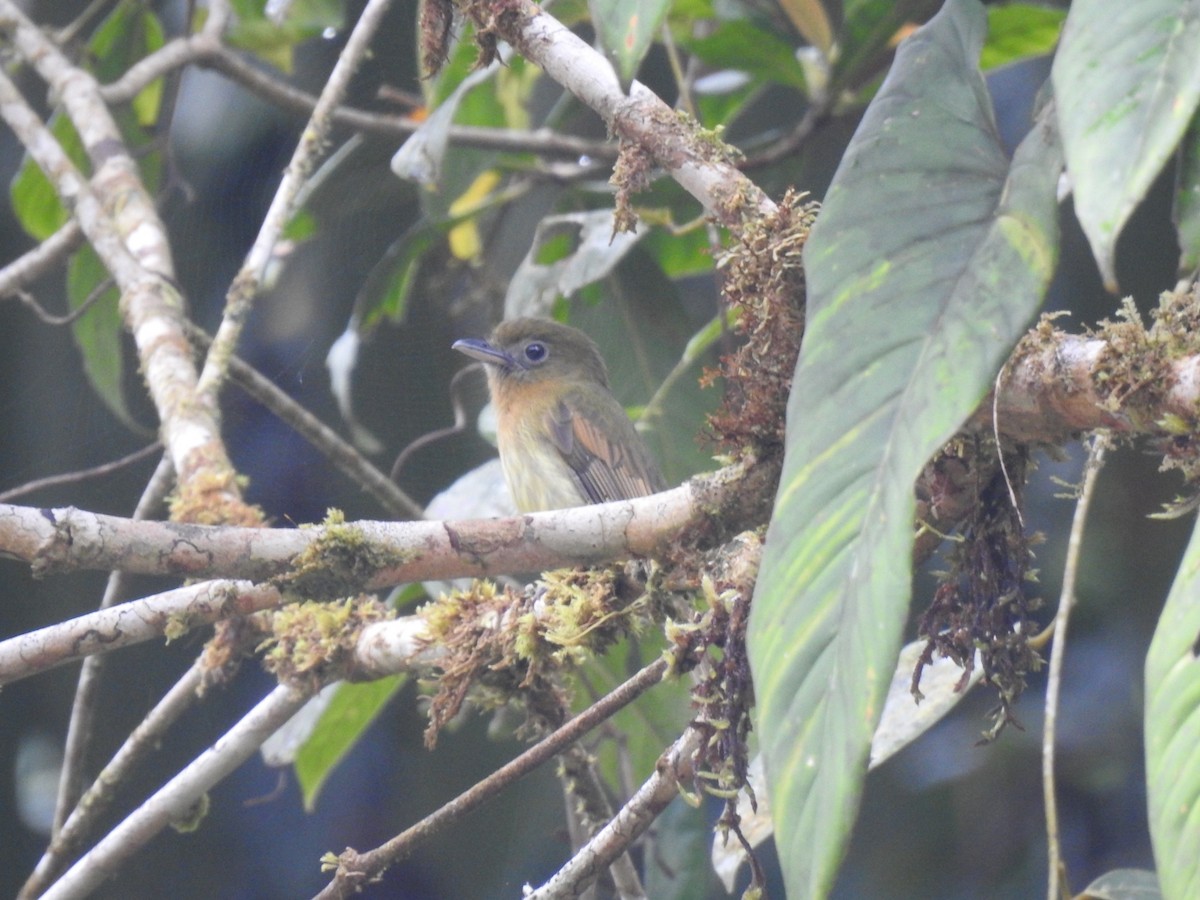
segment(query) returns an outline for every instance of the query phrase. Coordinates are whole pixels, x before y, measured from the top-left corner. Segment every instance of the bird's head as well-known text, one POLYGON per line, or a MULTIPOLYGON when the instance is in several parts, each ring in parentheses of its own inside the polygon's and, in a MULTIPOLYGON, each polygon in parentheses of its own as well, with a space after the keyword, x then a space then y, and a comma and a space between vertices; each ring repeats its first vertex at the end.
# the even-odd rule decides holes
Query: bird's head
POLYGON ((490 382, 502 391, 504 385, 560 382, 570 384, 591 383, 608 388, 608 378, 606 366, 594 342, 581 330, 546 319, 522 318, 504 322, 496 327, 489 339, 462 339, 455 342, 453 348, 486 364, 490 382))

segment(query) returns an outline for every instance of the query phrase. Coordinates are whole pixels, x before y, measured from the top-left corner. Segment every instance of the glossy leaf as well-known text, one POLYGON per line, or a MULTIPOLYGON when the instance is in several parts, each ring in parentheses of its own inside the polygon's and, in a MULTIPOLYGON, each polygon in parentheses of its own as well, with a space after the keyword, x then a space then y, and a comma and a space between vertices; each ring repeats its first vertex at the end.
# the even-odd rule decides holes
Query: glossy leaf
POLYGON ((1078 0, 1071 6, 1052 72, 1068 169, 1074 188, 1076 214, 1091 245, 1107 287, 1116 293, 1115 248, 1123 227, 1177 147, 1200 102, 1200 0, 1078 0))
POLYGON ((1062 157, 1048 116, 1020 146, 1010 170, 996 133, 988 93, 976 65, 985 32, 985 11, 975 0, 950 0, 938 15, 901 45, 892 71, 866 114, 842 161, 806 249, 809 322, 789 403, 786 457, 751 617, 750 652, 758 702, 757 726, 766 762, 779 851, 790 896, 820 898, 830 890, 856 814, 872 738, 898 654, 910 593, 915 478, 926 462, 982 400, 1002 363, 1038 306, 1056 261, 1057 243, 1056 185, 1062 157))
POLYGON ((1171 900, 1200 897, 1200 818, 1197 814, 1200 809, 1200 528, 1195 528, 1158 623, 1147 657, 1145 675, 1145 747, 1150 831, 1163 897, 1171 900))

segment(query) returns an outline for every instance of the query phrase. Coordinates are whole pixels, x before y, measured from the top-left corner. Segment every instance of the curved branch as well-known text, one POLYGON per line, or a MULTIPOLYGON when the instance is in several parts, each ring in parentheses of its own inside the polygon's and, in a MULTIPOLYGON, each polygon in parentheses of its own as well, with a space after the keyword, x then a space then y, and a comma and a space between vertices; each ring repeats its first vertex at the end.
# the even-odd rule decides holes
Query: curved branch
POLYGON ((507 0, 480 2, 465 3, 464 12, 474 20, 480 32, 499 36, 602 117, 614 134, 648 154, 725 226, 737 228, 747 216, 767 214, 775 209, 773 201, 732 163, 732 152, 711 135, 703 133, 694 120, 680 116, 644 85, 634 81, 628 94, 623 91, 613 69, 601 54, 530 0, 507 0))

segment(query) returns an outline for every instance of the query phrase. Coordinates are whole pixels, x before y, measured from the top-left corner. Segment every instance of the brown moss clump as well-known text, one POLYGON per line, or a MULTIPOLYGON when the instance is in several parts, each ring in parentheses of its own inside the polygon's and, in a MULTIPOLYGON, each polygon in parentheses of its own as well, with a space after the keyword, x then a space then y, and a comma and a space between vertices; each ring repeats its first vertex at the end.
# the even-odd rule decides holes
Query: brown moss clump
POLYGON ((943 574, 933 600, 919 622, 918 634, 927 644, 913 674, 912 691, 918 701, 922 696, 918 686, 922 672, 935 653, 955 661, 964 671, 959 689, 965 687, 975 666, 975 657, 978 650, 985 682, 995 687, 999 700, 992 727, 985 732, 985 740, 994 739, 1007 724, 1016 722, 1012 710, 1026 685, 1028 675, 1041 667, 1042 659, 1029 641, 1037 630, 1031 617, 1042 601, 1026 591, 1036 574, 1032 566, 1031 540, 1024 532, 1019 511, 1020 495, 1029 462, 1027 447, 1005 452, 1005 466, 1000 467, 991 439, 965 437, 944 448, 937 464, 946 467, 953 457, 958 469, 980 480, 974 493, 977 501, 959 524, 959 535, 948 556, 950 570, 943 574))
POLYGON ((241 501, 241 492, 245 482, 231 469, 227 468, 214 472, 214 466, 210 466, 206 473, 185 480, 168 501, 169 515, 172 521, 191 524, 260 527, 265 523, 265 516, 259 507, 241 501))
POLYGON ((707 384, 723 377, 726 394, 720 409, 709 418, 710 431, 722 446, 735 455, 750 454, 762 459, 783 452, 786 406, 803 332, 805 295, 802 250, 816 216, 817 204, 806 199, 807 195, 789 190, 772 215, 748 219, 737 242, 719 259, 725 301, 738 313, 733 330, 745 339, 736 351, 722 358, 719 369, 706 372, 707 384))

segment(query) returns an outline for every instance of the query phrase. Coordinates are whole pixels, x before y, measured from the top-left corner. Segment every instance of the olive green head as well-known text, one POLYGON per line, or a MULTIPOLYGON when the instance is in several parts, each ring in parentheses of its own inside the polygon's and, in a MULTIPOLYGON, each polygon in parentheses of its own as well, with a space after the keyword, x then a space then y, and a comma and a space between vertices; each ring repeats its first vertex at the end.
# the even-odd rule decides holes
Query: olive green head
POLYGON ((608 378, 606 366, 594 342, 581 330, 549 320, 537 318, 522 318, 504 322, 497 326, 488 340, 464 339, 454 342, 453 348, 487 364, 494 378, 501 383, 511 381, 528 383, 557 381, 595 383, 607 388, 608 378))

